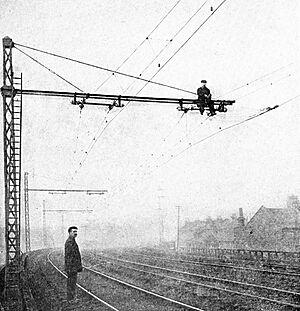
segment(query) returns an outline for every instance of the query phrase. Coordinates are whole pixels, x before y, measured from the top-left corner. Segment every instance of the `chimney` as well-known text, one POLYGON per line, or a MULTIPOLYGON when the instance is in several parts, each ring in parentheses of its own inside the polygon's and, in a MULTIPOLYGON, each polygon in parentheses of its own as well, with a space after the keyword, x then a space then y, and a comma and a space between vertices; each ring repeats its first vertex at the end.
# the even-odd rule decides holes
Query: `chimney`
POLYGON ((239 208, 239 213, 238 222, 239 226, 244 227, 245 225, 245 219, 243 215, 243 209, 241 208, 239 208))

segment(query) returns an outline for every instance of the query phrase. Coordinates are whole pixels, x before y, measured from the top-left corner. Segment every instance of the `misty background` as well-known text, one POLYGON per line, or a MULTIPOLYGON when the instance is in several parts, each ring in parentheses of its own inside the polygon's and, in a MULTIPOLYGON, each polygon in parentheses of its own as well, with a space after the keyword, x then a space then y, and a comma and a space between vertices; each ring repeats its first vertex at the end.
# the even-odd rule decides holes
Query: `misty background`
MULTIPOLYGON (((67 213, 63 219, 60 213, 47 212, 46 219, 49 236, 49 246, 62 246, 69 225, 79 225, 78 241, 81 247, 88 245, 98 247, 154 244, 159 242, 160 221, 164 220, 164 239, 175 240, 177 221, 177 206, 181 206, 180 224, 190 220, 219 217, 228 218, 242 207, 248 220, 262 204, 267 207, 284 207, 288 196, 300 194, 299 98, 299 5, 297 0, 236 1, 228 0, 215 13, 174 56, 170 58, 222 1, 136 1, 131 0, 113 1, 13 1, 1 0, 0 5, 0 37, 9 36, 16 42, 115 70, 140 44, 138 50, 118 71, 149 79, 160 70, 153 80, 194 92, 200 85, 201 79, 207 79, 213 98, 232 99, 237 101, 227 112, 208 119, 195 111, 183 115, 172 105, 130 103, 121 113, 117 107, 107 114, 107 108, 87 106, 81 111, 64 98, 23 97, 23 130, 22 171, 29 173, 29 188, 105 189, 109 192, 103 195, 30 193, 30 217, 32 232, 32 249, 42 247, 42 218, 43 200, 47 209, 91 209, 90 213, 67 213), (288 103, 257 118, 222 132, 202 142, 200 140, 267 108, 279 105, 291 99, 288 103), (145 38, 177 2, 176 6, 146 41, 145 38), (173 40, 175 35, 203 4, 203 7, 173 40), (162 48, 163 53, 149 65, 162 48)), ((140 93, 145 82, 131 79, 22 48, 20 48, 86 92, 93 93, 188 98, 195 98, 195 95, 148 83, 140 93)), ((75 91, 72 87, 13 48, 13 64, 16 77, 23 72, 23 89, 75 91)), ((1 220, 4 227, 3 171, 1 172, 1 220)))

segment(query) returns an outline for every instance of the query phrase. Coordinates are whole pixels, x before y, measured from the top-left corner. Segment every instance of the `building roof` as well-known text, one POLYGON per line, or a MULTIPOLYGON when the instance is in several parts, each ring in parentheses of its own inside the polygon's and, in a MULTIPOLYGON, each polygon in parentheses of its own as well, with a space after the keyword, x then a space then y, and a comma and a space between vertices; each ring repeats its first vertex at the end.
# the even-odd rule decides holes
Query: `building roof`
POLYGON ((290 227, 295 222, 299 221, 300 213, 298 209, 292 207, 286 208, 266 208, 265 206, 261 206, 260 208, 249 221, 246 225, 247 226, 251 226, 256 220, 261 218, 262 214, 263 215, 268 218, 269 221, 275 222, 279 222, 282 226, 286 227, 290 227))

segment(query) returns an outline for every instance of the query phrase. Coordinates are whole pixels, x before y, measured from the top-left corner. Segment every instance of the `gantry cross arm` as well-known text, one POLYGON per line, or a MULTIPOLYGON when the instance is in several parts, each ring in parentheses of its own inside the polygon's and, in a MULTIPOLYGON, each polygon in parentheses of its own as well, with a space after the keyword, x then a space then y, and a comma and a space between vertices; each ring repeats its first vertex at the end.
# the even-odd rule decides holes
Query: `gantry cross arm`
POLYGON ((43 211, 48 212, 65 213, 89 213, 93 212, 93 210, 87 209, 79 209, 75 210, 77 209, 72 210, 70 209, 71 210, 65 209, 46 209, 43 211))
MULTIPOLYGON (((107 100, 114 101, 118 104, 117 107, 122 107, 121 101, 127 101, 149 103, 159 103, 183 105, 188 104, 194 104, 197 99, 193 98, 185 98, 163 97, 137 96, 123 95, 100 94, 96 93, 90 93, 72 92, 60 91, 38 90, 24 90, 16 89, 13 91, 17 94, 28 95, 42 96, 59 97, 63 97, 67 98, 74 99, 74 104, 78 104, 75 102, 78 100, 83 100, 85 105, 97 105, 108 106, 112 104, 106 103, 88 102, 91 100, 107 100)), ((236 101, 232 100, 211 100, 217 105, 221 103, 224 105, 231 105, 236 101)))
POLYGON ((108 192, 108 190, 101 190, 83 189, 56 189, 38 188, 29 188, 26 190, 33 192, 44 192, 61 193, 59 192, 66 193, 83 193, 81 192, 88 194, 103 194, 108 192))

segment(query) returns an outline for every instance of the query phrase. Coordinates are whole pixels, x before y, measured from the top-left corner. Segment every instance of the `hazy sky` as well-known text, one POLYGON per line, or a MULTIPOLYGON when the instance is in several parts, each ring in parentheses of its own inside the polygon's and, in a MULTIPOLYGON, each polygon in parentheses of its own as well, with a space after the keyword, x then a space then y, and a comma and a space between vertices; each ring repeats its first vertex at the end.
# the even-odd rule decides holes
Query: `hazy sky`
MULTIPOLYGON (((9 36, 16 42, 115 70, 122 62, 146 37, 174 5, 178 5, 119 71, 149 79, 163 67, 153 80, 195 92, 202 79, 207 79, 214 98, 236 99, 236 104, 225 113, 208 120, 196 112, 183 115, 172 105, 131 103, 111 122, 100 136, 102 129, 120 111, 116 109, 107 114, 107 108, 85 107, 81 113, 64 98, 24 97, 23 142, 23 172, 29 172, 30 184, 35 187, 108 189, 109 193, 105 196, 66 195, 62 196, 34 194, 30 196, 32 222, 34 226, 40 223, 42 200, 46 199, 47 208, 94 208, 92 219, 103 221, 147 221, 158 217, 159 196, 170 233, 176 227, 176 205, 182 205, 182 220, 221 216, 228 217, 242 206, 246 216, 250 216, 262 205, 269 207, 284 207, 288 194, 300 195, 299 97, 283 106, 260 117, 228 130, 192 147, 178 156, 179 152, 217 131, 257 113, 263 109, 281 104, 299 94, 299 0, 227 0, 220 8, 167 64, 163 66, 179 48, 222 1, 207 1, 201 10, 174 39, 170 41, 179 30, 204 2, 195 0, 135 1, 126 0, 114 1, 53 1, 0 1, 0 37, 9 36), (143 70, 166 44, 164 52, 143 72, 143 70), (85 157, 94 138, 96 142, 85 157)), ((23 49, 26 52, 86 92, 94 92, 110 73, 23 49)), ((75 89, 14 49, 13 54, 15 74, 23 73, 25 89, 76 91, 75 89)), ((113 76, 96 92, 111 94, 137 94, 145 83, 120 76, 113 76)), ((193 97, 193 95, 159 86, 148 84, 139 95, 179 97, 193 97)), ((79 218, 74 214, 65 226, 79 218)), ((53 222, 59 221, 58 216, 52 216, 53 222)))

